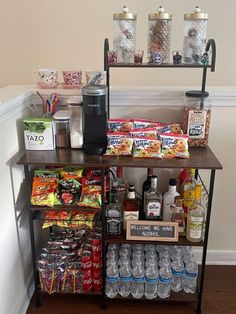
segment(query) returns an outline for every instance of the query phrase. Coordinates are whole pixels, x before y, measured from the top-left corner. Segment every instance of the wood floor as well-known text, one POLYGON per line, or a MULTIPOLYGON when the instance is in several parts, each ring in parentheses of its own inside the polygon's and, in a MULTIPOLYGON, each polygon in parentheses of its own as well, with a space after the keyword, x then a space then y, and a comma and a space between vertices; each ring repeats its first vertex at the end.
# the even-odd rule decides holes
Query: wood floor
MULTIPOLYGON (((179 303, 138 301, 131 301, 113 300, 108 302, 108 306, 106 310, 102 310, 100 307, 100 301, 99 297, 92 296, 88 297, 76 296, 55 295, 49 296, 46 295, 42 297, 42 306, 36 309, 34 300, 33 298, 26 314, 99 314, 173 314, 194 314, 194 303, 179 303)), ((202 314, 236 314, 236 266, 207 266, 206 271, 206 278, 203 299, 202 314)))

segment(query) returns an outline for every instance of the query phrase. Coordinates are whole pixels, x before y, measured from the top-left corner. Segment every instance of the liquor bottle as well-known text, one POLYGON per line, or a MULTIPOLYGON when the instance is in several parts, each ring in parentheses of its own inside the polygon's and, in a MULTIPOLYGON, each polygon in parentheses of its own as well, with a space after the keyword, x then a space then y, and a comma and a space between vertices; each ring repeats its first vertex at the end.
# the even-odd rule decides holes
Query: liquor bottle
POLYGON ((196 185, 195 190, 195 202, 190 206, 189 211, 187 215, 187 231, 186 236, 189 241, 194 242, 200 242, 203 238, 204 219, 205 215, 205 210, 203 206, 201 204, 201 185, 196 185))
POLYGON ((114 180, 112 184, 112 188, 117 191, 117 196, 119 203, 123 206, 124 201, 126 197, 128 185, 126 181, 123 177, 123 168, 121 167, 117 167, 117 176, 115 180, 114 180))
POLYGON ((196 184, 195 173, 195 169, 188 169, 188 175, 183 182, 182 187, 183 185, 183 192, 182 196, 184 200, 183 204, 183 208, 185 213, 188 213, 189 208, 192 206, 195 200, 195 187, 197 183, 196 184))
POLYGON ((179 235, 184 235, 185 233, 185 217, 183 209, 183 198, 182 200, 181 196, 176 196, 175 199, 175 203, 173 207, 173 211, 172 220, 174 222, 178 222, 179 226, 179 235))
POLYGON ((121 206, 119 202, 118 203, 117 192, 116 190, 111 190, 110 198, 110 202, 106 207, 106 231, 107 235, 120 235, 121 233, 121 206))
POLYGON ((147 191, 145 192, 144 197, 145 202, 144 207, 145 215, 145 219, 150 220, 161 220, 161 213, 162 197, 161 193, 158 191, 157 186, 157 176, 153 175, 151 178, 151 188, 147 191))
POLYGON ((145 192, 149 190, 151 187, 151 178, 153 174, 153 168, 148 168, 147 171, 147 177, 145 181, 143 182, 142 191, 142 204, 140 212, 140 219, 144 219, 145 218, 144 207, 144 198, 145 192))
POLYGON ((182 169, 178 176, 178 190, 181 196, 183 197, 183 183, 186 179, 188 177, 188 173, 187 169, 182 169))
POLYGON ((179 194, 176 190, 176 183, 177 185, 176 179, 172 178, 169 181, 169 187, 167 191, 163 194, 163 201, 162 216, 162 220, 165 221, 171 221, 173 213, 173 211, 171 205, 172 204, 174 204, 176 195, 177 196, 179 196, 179 194))
POLYGON ((138 220, 139 218, 139 203, 136 197, 135 193, 135 189, 134 185, 130 184, 129 185, 128 190, 127 197, 124 202, 123 207, 123 229, 126 230, 127 222, 127 220, 138 220))

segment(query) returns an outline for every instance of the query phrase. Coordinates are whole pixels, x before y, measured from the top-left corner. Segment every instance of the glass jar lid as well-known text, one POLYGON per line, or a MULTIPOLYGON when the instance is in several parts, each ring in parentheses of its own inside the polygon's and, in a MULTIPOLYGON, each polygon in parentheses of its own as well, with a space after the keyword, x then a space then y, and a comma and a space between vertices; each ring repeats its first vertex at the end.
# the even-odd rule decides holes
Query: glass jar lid
POLYGON ((172 15, 169 13, 165 12, 165 9, 161 6, 160 6, 157 13, 151 13, 148 15, 148 19, 151 20, 170 20, 172 19, 172 15))
POLYGON ((82 96, 72 96, 68 98, 67 101, 66 101, 69 106, 81 106, 83 104, 83 100, 82 96))
POLYGON ((203 20, 208 20, 208 14, 206 13, 201 12, 201 8, 197 6, 196 6, 193 12, 191 13, 186 13, 184 16, 184 20, 186 21, 203 20))
POLYGON ((60 110, 58 111, 53 115, 53 119, 56 120, 61 120, 59 121, 64 120, 69 120, 70 118, 70 114, 68 110, 60 110))
POLYGON ((113 16, 113 20, 136 20, 136 14, 134 14, 130 12, 129 11, 128 7, 125 6, 124 5, 121 13, 114 13, 113 16))

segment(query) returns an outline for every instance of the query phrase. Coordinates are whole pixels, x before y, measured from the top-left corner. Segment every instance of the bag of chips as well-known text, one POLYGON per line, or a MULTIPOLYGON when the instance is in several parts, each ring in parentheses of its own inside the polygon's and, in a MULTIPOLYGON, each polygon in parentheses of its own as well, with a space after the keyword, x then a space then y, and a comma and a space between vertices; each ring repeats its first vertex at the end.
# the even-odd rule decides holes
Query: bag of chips
MULTIPOLYGON (((102 203, 102 199, 101 194, 102 196, 101 190, 102 192, 101 183, 101 178, 99 177, 96 177, 92 178, 82 178, 82 191, 80 199, 78 203, 76 203, 80 206, 95 208, 101 208, 102 203)), ((106 187, 105 190, 106 192, 106 187)))
POLYGON ((55 203, 55 195, 54 195, 58 186, 57 181, 57 179, 35 177, 33 180, 32 190, 31 199, 31 203, 32 205, 45 206, 53 207, 55 203))

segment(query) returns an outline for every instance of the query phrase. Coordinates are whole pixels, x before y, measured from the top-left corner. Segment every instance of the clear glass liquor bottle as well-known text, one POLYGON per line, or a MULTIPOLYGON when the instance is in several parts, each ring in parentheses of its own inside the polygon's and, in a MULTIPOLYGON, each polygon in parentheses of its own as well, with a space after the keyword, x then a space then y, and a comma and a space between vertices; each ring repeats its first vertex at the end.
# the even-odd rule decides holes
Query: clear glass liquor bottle
POLYGON ((145 215, 145 219, 150 220, 161 220, 161 212, 162 198, 162 194, 158 191, 157 186, 157 176, 153 175, 151 178, 151 188, 146 192, 145 193, 144 198, 145 202, 144 207, 145 215))
POLYGON ((203 233, 204 223, 205 213, 206 213, 205 209, 201 204, 201 191, 202 187, 198 184, 195 188, 195 201, 193 205, 191 206, 187 216, 187 231, 186 236, 189 241, 194 242, 200 242, 203 238, 203 233))
POLYGON ((120 204, 123 205, 124 201, 126 197, 128 185, 127 181, 123 178, 123 168, 121 167, 117 167, 117 176, 115 180, 114 180, 112 184, 112 188, 117 191, 117 197, 120 204))

